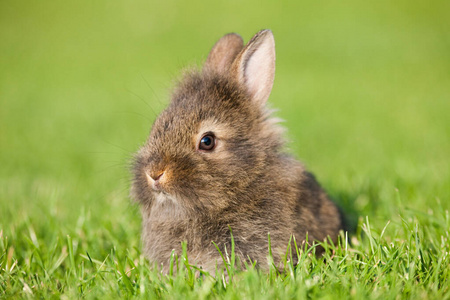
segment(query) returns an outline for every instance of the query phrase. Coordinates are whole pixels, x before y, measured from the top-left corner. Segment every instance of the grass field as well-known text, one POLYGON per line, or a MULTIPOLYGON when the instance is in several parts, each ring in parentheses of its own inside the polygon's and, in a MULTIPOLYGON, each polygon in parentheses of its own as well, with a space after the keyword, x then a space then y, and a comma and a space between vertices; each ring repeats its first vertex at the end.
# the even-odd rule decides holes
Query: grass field
POLYGON ((135 297, 256 299, 317 298, 450 299, 450 215, 450 1, 345 1, 278 3, 274 1, 226 1, 221 2, 179 1, 100 1, 0 1, 0 298, 131 298, 135 297), (324 259, 310 256, 300 249, 300 263, 297 267, 287 264, 285 273, 279 275, 273 270, 267 274, 251 268, 245 272, 235 272, 230 258, 230 281, 224 281, 220 275, 197 277, 185 257, 179 257, 180 272, 175 276, 163 276, 142 256, 140 248, 140 217, 138 208, 128 197, 130 175, 128 168, 132 154, 146 138, 153 120, 166 104, 173 80, 184 66, 200 65, 216 40, 227 32, 238 32, 247 40, 261 28, 273 29, 277 45, 277 67, 275 84, 270 100, 287 126, 291 152, 303 161, 345 211, 356 230, 348 234, 352 244, 330 245, 324 259))

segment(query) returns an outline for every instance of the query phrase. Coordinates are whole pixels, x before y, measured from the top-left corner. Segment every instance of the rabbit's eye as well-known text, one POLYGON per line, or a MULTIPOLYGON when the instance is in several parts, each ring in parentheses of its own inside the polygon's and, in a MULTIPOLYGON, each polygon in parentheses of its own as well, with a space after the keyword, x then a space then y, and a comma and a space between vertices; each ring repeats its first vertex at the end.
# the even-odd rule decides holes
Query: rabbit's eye
POLYGON ((201 138, 199 145, 199 150, 210 151, 214 149, 215 145, 215 138, 213 134, 209 133, 208 133, 201 138))

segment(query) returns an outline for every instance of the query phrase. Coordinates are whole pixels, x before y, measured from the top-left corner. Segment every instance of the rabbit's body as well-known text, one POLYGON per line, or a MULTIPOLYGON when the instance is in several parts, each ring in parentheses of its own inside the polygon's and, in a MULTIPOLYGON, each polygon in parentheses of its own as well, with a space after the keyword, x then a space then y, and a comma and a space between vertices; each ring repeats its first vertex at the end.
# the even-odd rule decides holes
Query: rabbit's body
POLYGON ((257 261, 262 268, 268 254, 268 232, 270 234, 274 258, 278 261, 287 248, 291 235, 295 236, 298 243, 306 240, 322 240, 329 236, 335 241, 342 226, 340 213, 321 188, 312 175, 308 173, 298 161, 283 152, 282 130, 265 106, 273 81, 275 56, 272 32, 266 30, 258 33, 244 49, 240 36, 233 34, 227 35, 215 44, 202 71, 187 73, 173 94, 171 104, 155 121, 148 141, 137 154, 134 167, 135 175, 132 190, 133 197, 141 203, 143 219, 143 239, 149 260, 164 264, 166 271, 172 249, 180 254, 182 241, 186 241, 189 259, 210 272, 221 259, 212 241, 222 249, 231 250, 230 227, 233 231, 236 255, 243 261, 249 259, 257 261))

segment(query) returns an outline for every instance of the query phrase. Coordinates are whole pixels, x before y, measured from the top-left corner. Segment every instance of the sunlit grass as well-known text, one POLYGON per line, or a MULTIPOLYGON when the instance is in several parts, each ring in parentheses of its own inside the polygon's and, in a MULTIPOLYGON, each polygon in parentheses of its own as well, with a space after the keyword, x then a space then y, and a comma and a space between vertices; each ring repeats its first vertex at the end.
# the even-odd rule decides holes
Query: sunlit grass
MULTIPOLYGON (((203 298, 214 297, 255 297, 259 298, 314 297, 396 298, 411 298, 425 296, 438 299, 445 299, 449 297, 448 280, 450 275, 449 246, 448 237, 450 222, 449 214, 438 209, 433 211, 433 215, 416 216, 408 211, 379 229, 372 226, 369 218, 360 220, 357 233, 351 236, 351 244, 344 238, 336 245, 321 243, 327 250, 322 258, 314 255, 315 247, 299 246, 288 250, 283 271, 271 265, 268 272, 262 272, 249 263, 242 271, 237 268, 232 248, 221 254, 225 267, 219 268, 216 274, 208 274, 190 263, 185 251, 178 257, 173 254, 171 264, 176 272, 165 274, 158 271, 158 266, 153 266, 146 261, 138 248, 126 244, 130 242, 128 235, 115 240, 107 255, 92 256, 91 247, 99 244, 99 239, 110 239, 109 235, 96 237, 78 228, 65 237, 58 231, 44 238, 36 236, 36 229, 30 224, 23 224, 20 248, 2 232, 0 242, 1 292, 3 296, 21 295, 46 298, 65 294, 70 297, 122 297, 139 296, 203 298), (296 266, 292 264, 292 257, 298 257, 300 263, 296 266)), ((91 218, 82 216, 82 226, 89 232, 91 225, 91 218)), ((110 234, 121 237, 121 231, 116 229, 110 234)))

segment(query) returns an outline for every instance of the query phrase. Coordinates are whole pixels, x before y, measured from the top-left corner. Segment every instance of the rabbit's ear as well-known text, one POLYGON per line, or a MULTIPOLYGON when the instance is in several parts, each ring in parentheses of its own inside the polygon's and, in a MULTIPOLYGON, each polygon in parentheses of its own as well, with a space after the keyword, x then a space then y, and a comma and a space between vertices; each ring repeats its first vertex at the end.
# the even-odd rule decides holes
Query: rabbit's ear
POLYGON ((209 54, 204 66, 205 69, 211 69, 221 73, 224 73, 229 70, 234 60, 244 46, 242 37, 235 33, 231 33, 222 37, 213 47, 209 54))
POLYGON ((273 84, 275 72, 275 44, 273 35, 270 30, 262 30, 255 35, 237 57, 232 66, 232 74, 241 84, 245 86, 253 101, 254 101, 262 107, 264 106, 271 92, 273 84))

